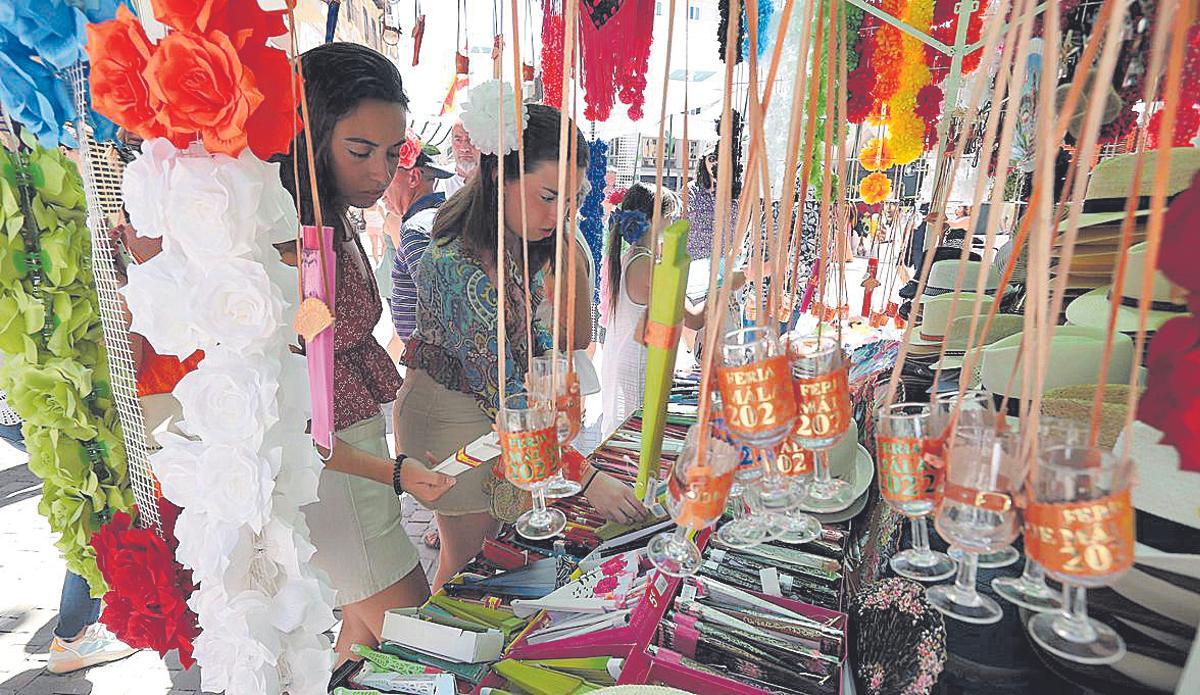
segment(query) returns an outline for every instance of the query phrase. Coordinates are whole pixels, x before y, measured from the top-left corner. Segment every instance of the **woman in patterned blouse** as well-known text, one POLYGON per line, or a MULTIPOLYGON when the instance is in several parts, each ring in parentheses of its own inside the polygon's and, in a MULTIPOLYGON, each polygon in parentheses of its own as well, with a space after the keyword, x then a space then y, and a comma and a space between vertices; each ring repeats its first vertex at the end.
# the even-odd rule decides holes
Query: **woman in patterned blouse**
MULTIPOLYGON (((529 350, 536 355, 551 347, 550 335, 538 320, 532 319, 532 346, 526 334, 526 316, 541 301, 541 273, 555 248, 558 196, 574 194, 558 190, 560 111, 544 105, 528 104, 524 143, 525 186, 522 192, 517 151, 505 154, 503 186, 506 236, 506 330, 505 383, 500 384, 497 342, 497 293, 498 161, 496 154, 482 155, 477 175, 440 209, 432 231, 432 243, 417 267, 417 325, 403 359, 408 371, 394 410, 398 450, 440 461, 492 428, 502 395, 523 390, 529 350), (525 296, 523 241, 529 241, 530 296, 525 296), (526 211, 526 225, 522 227, 522 195, 526 211)), ((432 584, 435 591, 481 550, 483 541, 499 527, 492 513, 514 496, 510 484, 497 480, 489 464, 458 476, 454 487, 429 507, 436 511, 441 542, 439 568, 432 584)), ((605 474, 588 472, 584 478, 588 500, 609 518, 627 523, 642 518, 646 512, 629 487, 605 474)), ((575 347, 585 346, 590 338, 591 287, 586 281, 560 291, 559 301, 576 301, 575 347)), ((579 130, 571 124, 578 148, 579 180, 584 178, 588 148, 579 130)))

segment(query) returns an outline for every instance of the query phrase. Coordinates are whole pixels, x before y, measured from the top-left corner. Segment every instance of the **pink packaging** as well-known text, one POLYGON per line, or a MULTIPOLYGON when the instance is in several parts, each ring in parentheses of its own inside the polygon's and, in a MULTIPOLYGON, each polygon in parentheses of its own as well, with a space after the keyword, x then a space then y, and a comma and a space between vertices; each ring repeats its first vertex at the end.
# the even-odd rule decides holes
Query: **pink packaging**
MULTIPOLYGON (((311 436, 315 443, 331 451, 334 444, 333 390, 334 327, 331 325, 305 343, 305 347, 311 395, 311 436)), ((319 235, 315 226, 303 226, 302 231, 301 274, 304 298, 316 298, 325 303, 332 314, 336 315, 336 260, 333 249, 333 228, 324 226, 319 235), (322 264, 325 271, 324 282, 321 276, 322 264), (323 249, 325 260, 324 264, 320 261, 323 249), (330 291, 327 297, 326 286, 330 291)))

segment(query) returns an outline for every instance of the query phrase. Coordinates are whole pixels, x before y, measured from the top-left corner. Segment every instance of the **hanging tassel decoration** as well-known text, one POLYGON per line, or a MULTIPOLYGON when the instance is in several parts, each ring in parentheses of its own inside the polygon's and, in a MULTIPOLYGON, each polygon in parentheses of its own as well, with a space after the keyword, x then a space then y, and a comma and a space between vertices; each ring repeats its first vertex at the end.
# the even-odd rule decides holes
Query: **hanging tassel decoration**
MULTIPOLYGON (((598 137, 589 143, 589 160, 587 177, 590 187, 580 209, 580 229, 587 243, 597 268, 602 266, 604 220, 603 204, 605 193, 607 166, 607 143, 598 137)), ((595 287, 599 288, 599 278, 597 274, 595 287)))
POLYGON ((562 108, 562 84, 564 25, 564 19, 561 12, 560 0, 543 0, 542 46, 541 52, 542 81, 544 93, 543 103, 556 108, 562 108))
POLYGON ((608 119, 617 100, 628 106, 629 119, 636 121, 642 118, 654 14, 654 0, 582 0, 581 5, 586 11, 579 19, 579 44, 582 66, 582 82, 585 92, 585 118, 594 122, 602 122, 608 119))

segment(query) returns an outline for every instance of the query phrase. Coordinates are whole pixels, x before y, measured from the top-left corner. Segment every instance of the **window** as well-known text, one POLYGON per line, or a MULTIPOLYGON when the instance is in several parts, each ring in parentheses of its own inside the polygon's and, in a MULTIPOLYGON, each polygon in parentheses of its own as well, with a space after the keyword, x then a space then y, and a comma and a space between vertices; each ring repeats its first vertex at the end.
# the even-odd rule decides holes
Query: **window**
POLYGON ((688 12, 688 16, 689 20, 700 20, 700 7, 696 5, 689 4, 688 12))
POLYGON ((661 16, 663 10, 661 1, 655 2, 655 16, 661 16))

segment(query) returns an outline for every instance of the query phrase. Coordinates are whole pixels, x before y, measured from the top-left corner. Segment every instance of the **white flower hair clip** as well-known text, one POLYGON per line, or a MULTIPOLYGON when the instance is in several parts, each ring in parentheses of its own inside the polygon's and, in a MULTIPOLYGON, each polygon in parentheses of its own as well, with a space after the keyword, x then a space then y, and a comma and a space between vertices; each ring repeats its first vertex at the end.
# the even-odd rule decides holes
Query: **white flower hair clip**
MULTIPOLYGON (((518 134, 514 102, 514 89, 511 84, 492 79, 471 88, 468 101, 464 104, 460 119, 472 142, 482 153, 491 155, 506 154, 516 150, 518 142, 518 134), (498 125, 500 114, 501 102, 504 109, 504 151, 500 151, 500 135, 498 125)), ((528 122, 529 115, 527 109, 522 109, 522 117, 521 130, 523 131, 528 122)))

